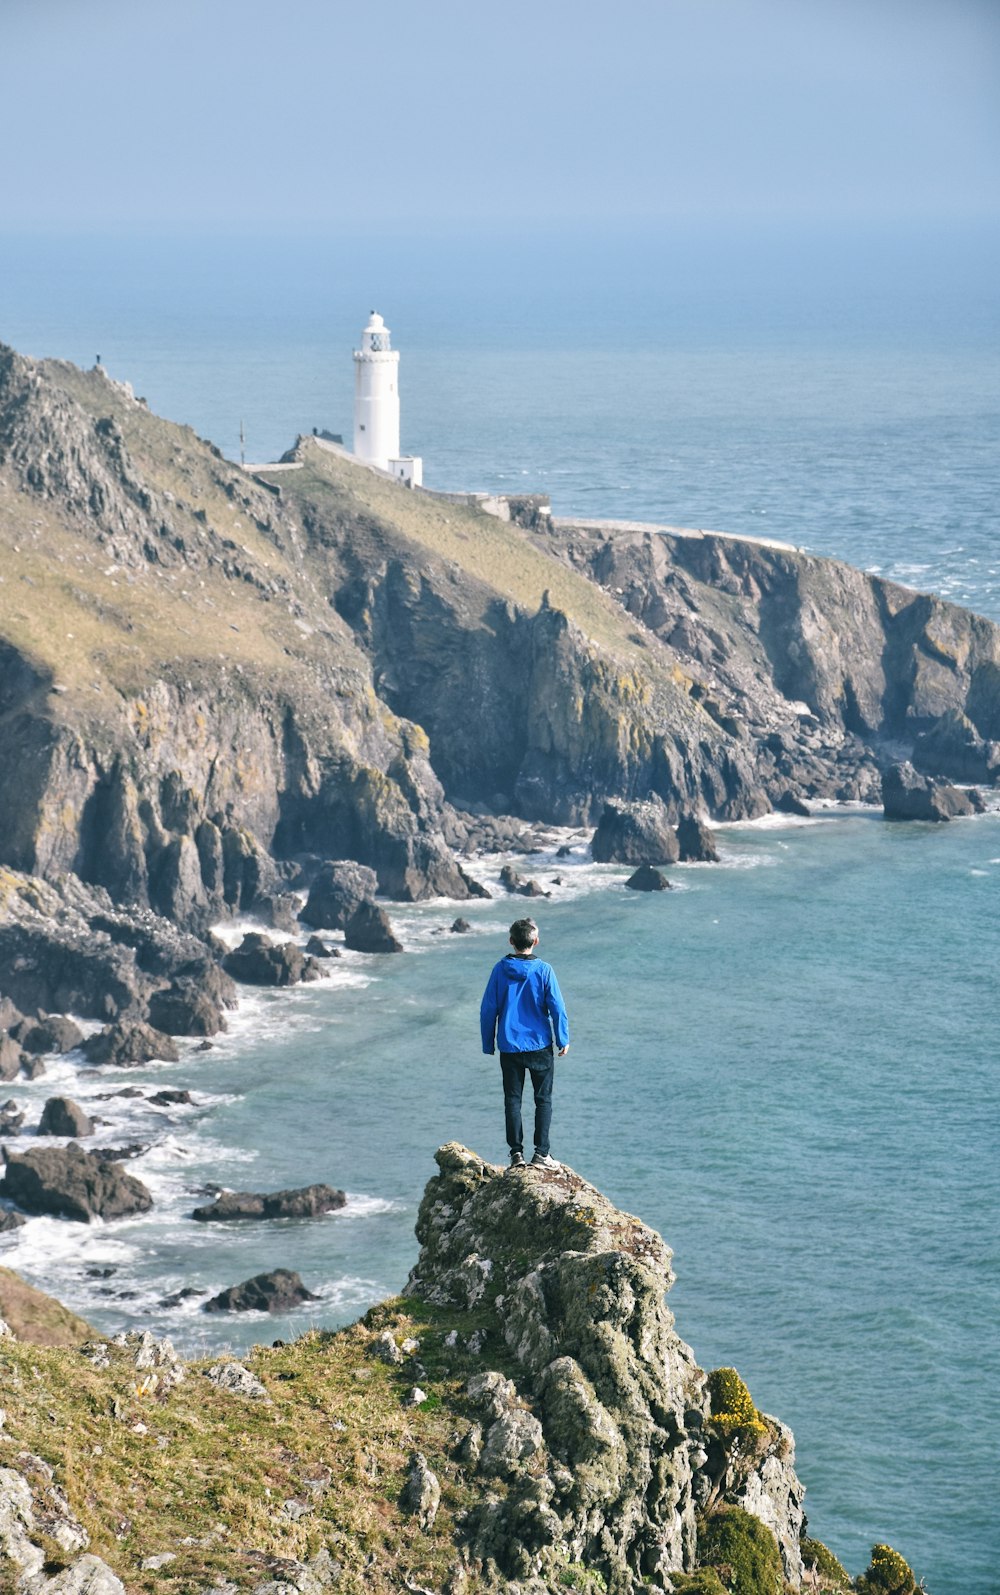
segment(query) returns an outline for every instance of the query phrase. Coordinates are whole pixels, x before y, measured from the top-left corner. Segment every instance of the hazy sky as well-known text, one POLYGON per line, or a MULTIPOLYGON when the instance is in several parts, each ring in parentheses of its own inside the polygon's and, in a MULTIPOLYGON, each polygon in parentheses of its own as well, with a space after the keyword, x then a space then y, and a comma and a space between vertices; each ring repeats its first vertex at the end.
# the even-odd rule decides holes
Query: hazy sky
POLYGON ((1000 207, 1000 0, 510 0, 489 8, 477 0, 285 0, 0 0, 0 139, 5 152, 0 189, 0 224, 8 228, 133 225, 329 228, 495 221, 502 228, 564 222, 830 219, 957 222, 997 218, 1000 207))

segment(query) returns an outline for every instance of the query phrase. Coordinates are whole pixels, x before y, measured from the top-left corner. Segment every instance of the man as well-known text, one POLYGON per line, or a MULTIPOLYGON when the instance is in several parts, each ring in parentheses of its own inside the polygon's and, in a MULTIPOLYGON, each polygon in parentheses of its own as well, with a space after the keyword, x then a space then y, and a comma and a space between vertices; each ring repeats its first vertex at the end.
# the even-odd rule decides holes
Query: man
POLYGON ((539 930, 532 919, 518 919, 510 928, 509 939, 513 951, 494 966, 480 1006, 483 1052, 492 1056, 498 1040, 504 1087, 506 1131, 512 1169, 525 1167, 521 1107, 525 1070, 530 1072, 535 1100, 534 1151, 530 1166, 557 1171, 562 1166, 548 1154, 554 1077, 553 1028, 559 1057, 565 1056, 569 1047, 568 1020, 556 977, 550 965, 535 956, 539 930))

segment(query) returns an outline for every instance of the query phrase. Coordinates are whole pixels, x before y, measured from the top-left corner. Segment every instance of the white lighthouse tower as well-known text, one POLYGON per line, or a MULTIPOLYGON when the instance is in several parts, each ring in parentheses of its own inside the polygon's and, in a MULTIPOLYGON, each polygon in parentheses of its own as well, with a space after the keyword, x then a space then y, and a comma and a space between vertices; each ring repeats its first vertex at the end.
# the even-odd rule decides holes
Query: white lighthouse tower
POLYGON ((360 346, 353 354, 355 367, 354 454, 361 460, 391 474, 409 486, 420 486, 422 481, 422 460, 418 457, 400 455, 400 408, 398 382, 399 352, 391 348, 390 333, 380 314, 373 310, 361 335, 360 346))

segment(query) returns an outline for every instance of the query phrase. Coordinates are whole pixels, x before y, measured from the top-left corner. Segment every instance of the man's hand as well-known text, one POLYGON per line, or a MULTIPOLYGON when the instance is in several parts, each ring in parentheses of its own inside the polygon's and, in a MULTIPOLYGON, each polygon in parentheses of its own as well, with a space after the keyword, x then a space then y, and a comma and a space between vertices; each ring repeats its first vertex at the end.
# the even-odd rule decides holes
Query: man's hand
POLYGON ((569 1047, 569 1043, 566 1046, 559 1049, 558 1052, 558 1056, 563 1057, 568 1053, 569 1047))

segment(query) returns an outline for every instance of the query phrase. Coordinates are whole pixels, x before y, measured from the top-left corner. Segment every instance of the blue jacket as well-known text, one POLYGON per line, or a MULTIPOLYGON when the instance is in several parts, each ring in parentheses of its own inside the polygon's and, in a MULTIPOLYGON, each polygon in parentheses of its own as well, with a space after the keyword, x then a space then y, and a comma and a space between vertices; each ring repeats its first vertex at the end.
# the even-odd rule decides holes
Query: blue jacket
POLYGON ((537 958, 508 955, 494 966, 481 1003, 481 1020, 483 1052, 492 1055, 498 1042, 500 1052, 521 1052, 541 1049, 551 1044, 553 1023, 557 1047, 564 1048, 569 1044, 569 1030, 565 1008, 554 971, 549 964, 537 958))

